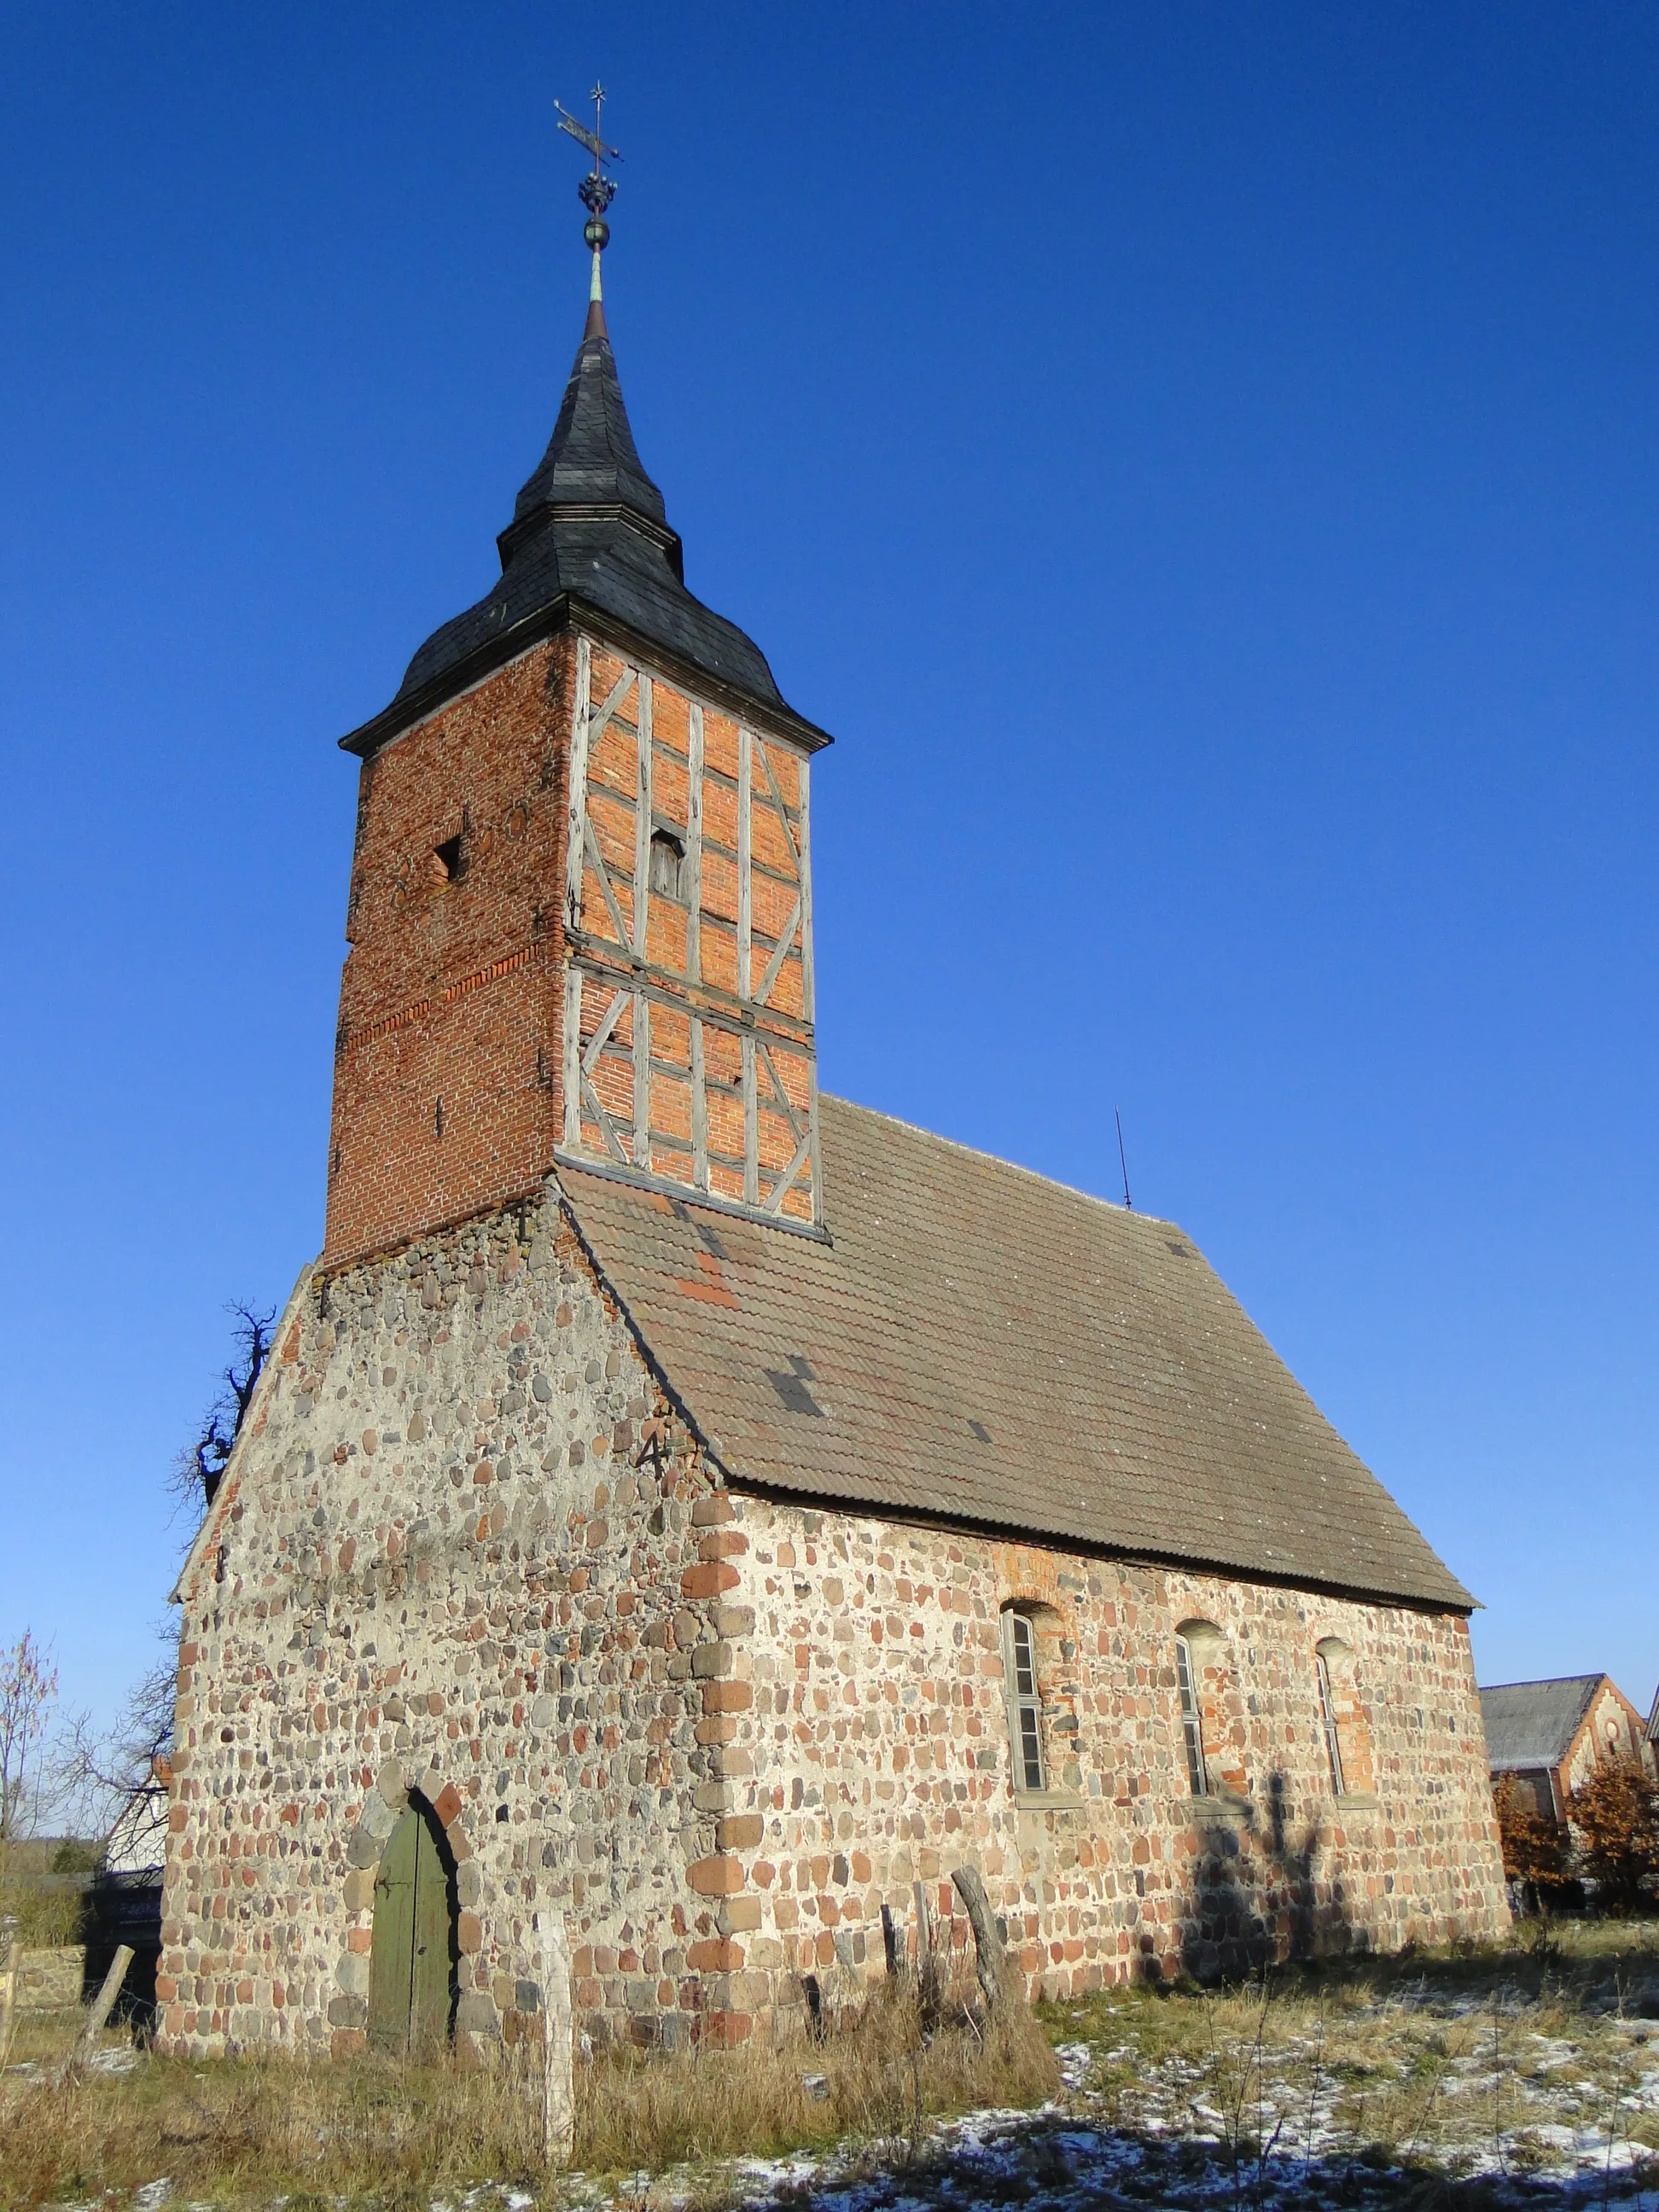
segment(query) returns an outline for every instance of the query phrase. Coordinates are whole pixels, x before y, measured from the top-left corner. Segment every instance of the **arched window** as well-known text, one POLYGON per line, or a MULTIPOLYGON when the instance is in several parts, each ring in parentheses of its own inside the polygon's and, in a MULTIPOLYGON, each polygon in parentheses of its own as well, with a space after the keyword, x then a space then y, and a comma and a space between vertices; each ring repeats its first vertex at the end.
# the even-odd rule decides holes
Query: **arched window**
POLYGON ((1316 1652, 1316 1683, 1320 1717, 1333 1794, 1340 1798, 1346 1790, 1341 1749, 1334 1701, 1326 1652, 1322 1649, 1316 1652))
POLYGON ((1227 1637, 1216 1622, 1195 1617, 1177 1623, 1176 1680, 1189 1784, 1195 1797, 1243 1798, 1249 1790, 1243 1759, 1246 1738, 1243 1710, 1227 1637))
POLYGON ((1002 1613, 1005 1674, 1015 1785, 1021 1791, 1041 1792, 1047 1787, 1044 1759, 1042 1713, 1038 1678, 1036 1638, 1032 1620, 1025 1611, 1010 1607, 1002 1613))
POLYGON ((1190 1788, 1194 1796, 1201 1797, 1211 1794, 1204 1740, 1203 1717, 1193 1654, 1187 1635, 1179 1633, 1176 1639, 1176 1673, 1181 1717, 1190 1788))
POLYGON ((1353 1651, 1343 1639, 1334 1636, 1321 1639, 1315 1652, 1317 1715, 1333 1794, 1338 1797, 1364 1798, 1376 1789, 1368 1716, 1357 1679, 1353 1651))

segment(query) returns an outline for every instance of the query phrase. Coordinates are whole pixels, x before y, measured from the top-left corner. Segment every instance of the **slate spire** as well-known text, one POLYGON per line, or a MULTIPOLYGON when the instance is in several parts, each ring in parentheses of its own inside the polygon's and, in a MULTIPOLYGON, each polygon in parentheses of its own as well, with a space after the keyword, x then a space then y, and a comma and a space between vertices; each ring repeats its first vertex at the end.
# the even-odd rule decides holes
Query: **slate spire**
POLYGON ((748 635, 696 599, 684 586, 682 540, 668 523, 663 495, 640 460, 606 325, 599 259, 611 235, 605 216, 616 187, 601 166, 616 151, 568 117, 562 125, 594 154, 594 167, 578 189, 590 214, 583 234, 593 257, 586 325, 545 453, 518 494, 511 520, 496 539, 503 574, 488 596, 434 632, 415 654, 392 704, 340 741, 346 749, 366 756, 544 636, 587 621, 622 631, 622 649, 659 653, 669 673, 678 663, 713 680, 714 687, 763 708, 774 725, 794 723, 809 742, 822 743, 825 734, 794 714, 781 699, 764 657, 748 635))
POLYGON ((556 524, 562 511, 568 520, 599 520, 601 509, 621 526, 637 527, 667 556, 678 576, 683 569, 679 538, 667 526, 664 496, 641 462, 629 422, 600 299, 591 300, 586 325, 549 445, 540 463, 518 494, 512 521, 497 538, 504 570, 538 530, 556 524))

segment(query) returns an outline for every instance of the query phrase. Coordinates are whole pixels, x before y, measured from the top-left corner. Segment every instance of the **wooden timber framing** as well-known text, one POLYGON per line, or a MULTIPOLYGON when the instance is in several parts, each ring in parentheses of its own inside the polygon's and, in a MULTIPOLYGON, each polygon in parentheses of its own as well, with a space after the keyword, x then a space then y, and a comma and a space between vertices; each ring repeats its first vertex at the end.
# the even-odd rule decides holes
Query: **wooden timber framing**
MULTIPOLYGON (((797 848, 801 889, 801 909, 799 936, 801 953, 803 1018, 809 1025, 815 1021, 815 984, 812 920, 809 791, 811 758, 802 754, 797 769, 799 792, 797 848)), ((814 1188, 817 1188, 818 1176, 815 1160, 813 1173, 814 1188)), ((816 1132, 817 1114, 814 1102, 812 1121, 816 1132)))
POLYGON ((738 882, 737 902, 737 986, 739 1000, 746 1002, 750 996, 750 967, 752 954, 752 806, 751 735, 746 726, 739 726, 738 736, 738 882))
POLYGON ((702 706, 694 700, 688 707, 688 817, 684 878, 687 898, 686 980, 689 986, 696 988, 701 980, 702 831, 702 828, 703 716, 702 706))
POLYGON ((571 737, 565 900, 567 950, 560 1156, 637 1176, 670 1193, 693 1194, 783 1225, 821 1226, 807 754, 799 744, 703 700, 603 643, 578 635, 571 737), (680 843, 679 867, 652 885, 653 831, 660 828, 680 843), (710 717, 722 732, 711 756, 710 717))

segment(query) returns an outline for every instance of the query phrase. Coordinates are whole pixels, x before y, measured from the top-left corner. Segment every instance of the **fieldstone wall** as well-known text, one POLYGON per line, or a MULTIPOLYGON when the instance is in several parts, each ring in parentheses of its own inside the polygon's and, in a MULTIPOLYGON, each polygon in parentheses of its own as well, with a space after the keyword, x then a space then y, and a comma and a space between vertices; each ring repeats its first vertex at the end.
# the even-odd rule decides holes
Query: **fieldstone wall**
POLYGON ((1462 1618, 1367 1605, 731 1497, 725 1550, 731 1607, 755 1626, 720 1655, 731 1683, 717 1754, 730 1872, 720 1915, 727 2011, 754 2017, 799 1999, 801 1976, 842 1978, 884 1968, 883 1905, 914 1947, 915 1883, 952 1942, 967 1942, 947 1876, 965 1860, 978 1864, 1031 1987, 1057 1996, 1136 1973, 1233 1971, 1297 1953, 1498 1935, 1509 1923, 1467 1626, 1462 1618), (999 1614, 1012 1601, 1028 1607, 1037 1626, 1048 1788, 1014 1791, 999 1614), (1217 1795, 1195 1800, 1188 1775, 1175 1673, 1175 1632, 1190 1620, 1220 1632, 1204 1644, 1205 1729, 1217 1795), (1345 1790, 1336 1796, 1319 1710, 1315 1653, 1324 1644, 1342 1652, 1345 1790))
POLYGON ((61 1946, 21 1950, 15 2002, 19 2008, 60 2010, 77 2008, 82 2003, 85 1978, 86 1952, 84 1946, 61 1946))
POLYGON ((256 2044, 352 2048, 366 2027, 374 1863, 411 1787, 432 1802, 459 1863, 461 1961, 457 2033, 472 2047, 539 2029, 538 1910, 562 1911, 577 1958, 585 2029, 599 2037, 646 2021, 672 2039, 708 2008, 686 1954, 693 1869, 715 1846, 703 1743, 702 1650, 718 1643, 718 1608, 700 1601, 697 1509, 708 1480, 552 1200, 422 1241, 398 1258, 301 1285, 234 1461, 184 1578, 177 1735, 158 1997, 164 2041, 198 2052, 256 2044))
POLYGON ((730 1493, 656 1386, 623 1316, 599 1280, 554 1187, 548 1195, 296 1290, 228 1475, 186 1567, 158 2003, 163 2042, 197 2053, 258 2044, 350 2050, 366 2030, 374 1867, 411 1790, 434 1808, 459 1869, 460 1967, 456 2033, 466 2050, 540 2034, 538 1912, 564 1916, 581 2028, 596 2039, 734 2040, 785 2024, 813 1976, 820 1999, 884 1966, 882 1906, 912 1943, 917 1883, 955 1942, 950 1870, 976 1863, 1030 1983, 1057 1995, 1137 1972, 1236 1967, 1301 1950, 1495 1934, 1508 1923, 1466 1624, 1461 1620, 1072 1555, 730 1493), (1048 1788, 1018 1796, 1012 1786, 999 1613, 1018 1601, 1036 1627, 1048 1788), (1174 1636, 1194 1621, 1217 1797, 1194 1801, 1188 1782, 1174 1673, 1174 1636), (1332 1653, 1347 1788, 1334 1798, 1315 1689, 1316 1648, 1332 1653))

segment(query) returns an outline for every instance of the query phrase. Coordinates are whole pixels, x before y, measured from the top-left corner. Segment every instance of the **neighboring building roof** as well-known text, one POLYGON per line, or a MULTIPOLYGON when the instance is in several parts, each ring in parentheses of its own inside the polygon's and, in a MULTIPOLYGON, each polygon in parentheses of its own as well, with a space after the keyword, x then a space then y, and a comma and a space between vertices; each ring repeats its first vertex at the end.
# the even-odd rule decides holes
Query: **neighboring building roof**
POLYGON ((1599 1690, 1607 1678, 1601 1673, 1580 1676, 1495 1686, 1480 1690, 1490 1769, 1495 1772, 1513 1769, 1558 1766, 1565 1760, 1599 1690))
POLYGON ((1650 1741, 1659 1746, 1659 1689, 1656 1690, 1647 1723, 1647 1732, 1650 1741))
POLYGON ((416 651, 392 704, 340 741, 344 749, 366 755, 545 633, 556 611, 572 599, 596 611, 769 713, 771 719, 814 747, 829 739, 784 704, 761 650, 739 629, 707 608, 684 585, 681 540, 666 522, 664 497, 640 463, 601 307, 592 304, 546 454, 518 495, 513 520, 497 538, 503 574, 487 598, 443 625, 416 651))
POLYGON ((734 1480, 880 1511, 917 1512, 1126 1553, 1463 1610, 1474 1601, 1307 1396, 1188 1238, 1170 1224, 1112 1206, 848 1103, 824 1097, 820 1109, 829 1237, 821 1242, 569 1167, 560 1176, 578 1227, 674 1395, 734 1480))

